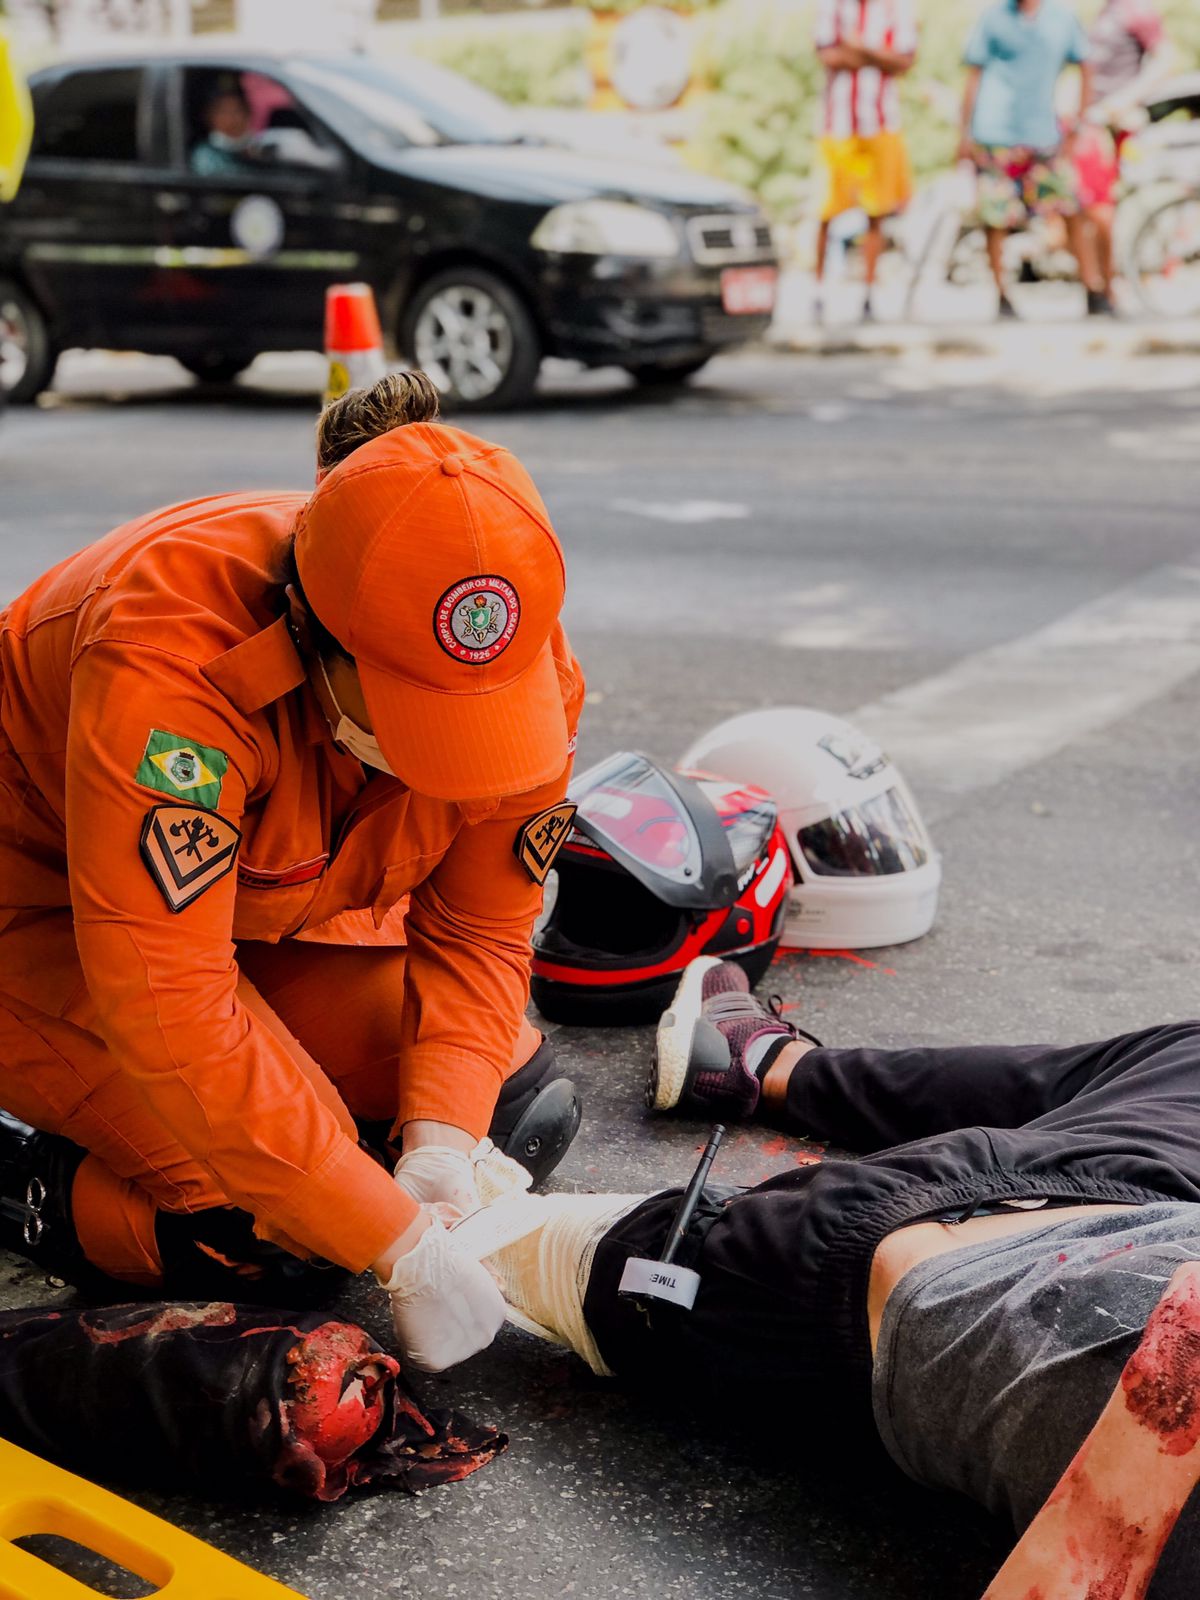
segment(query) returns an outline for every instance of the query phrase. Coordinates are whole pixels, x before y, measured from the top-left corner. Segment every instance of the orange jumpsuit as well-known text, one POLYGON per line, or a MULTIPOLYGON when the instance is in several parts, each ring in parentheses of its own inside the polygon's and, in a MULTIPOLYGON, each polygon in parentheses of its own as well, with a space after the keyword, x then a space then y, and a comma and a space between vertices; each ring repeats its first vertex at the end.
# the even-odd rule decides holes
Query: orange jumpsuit
MULTIPOLYGON (((252 1213, 263 1236, 358 1271, 378 1257, 413 1219, 413 1203, 357 1144, 352 1116, 441 1119, 483 1136, 504 1077, 531 1053, 535 1036, 525 1020, 530 936, 542 895, 513 852, 521 824, 564 797, 567 775, 524 796, 464 804, 430 799, 362 766, 334 745, 285 623, 284 575, 299 495, 269 494, 205 499, 140 518, 57 566, 0 615, 0 1104, 38 1127, 69 1137, 92 1153, 75 1179, 74 1214, 88 1258, 116 1276, 155 1283, 154 1207, 183 1212, 232 1203, 252 1213), (168 796, 143 781, 155 729, 227 760, 212 809, 243 835, 235 867, 175 914, 138 853, 148 813, 168 796)), ((584 685, 564 634, 557 626, 551 641, 570 731, 576 726, 584 685)))

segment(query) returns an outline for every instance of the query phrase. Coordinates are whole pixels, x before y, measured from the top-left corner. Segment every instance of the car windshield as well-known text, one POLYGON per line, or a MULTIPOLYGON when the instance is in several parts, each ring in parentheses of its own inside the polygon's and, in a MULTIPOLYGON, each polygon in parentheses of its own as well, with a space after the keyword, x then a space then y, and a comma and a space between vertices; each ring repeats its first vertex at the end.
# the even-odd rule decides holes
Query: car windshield
POLYGON ((514 144, 523 138, 519 120, 502 101, 460 76, 429 62, 381 66, 363 58, 327 64, 302 59, 291 64, 292 78, 316 92, 309 104, 354 143, 377 149, 394 149, 417 145, 460 144, 514 144))

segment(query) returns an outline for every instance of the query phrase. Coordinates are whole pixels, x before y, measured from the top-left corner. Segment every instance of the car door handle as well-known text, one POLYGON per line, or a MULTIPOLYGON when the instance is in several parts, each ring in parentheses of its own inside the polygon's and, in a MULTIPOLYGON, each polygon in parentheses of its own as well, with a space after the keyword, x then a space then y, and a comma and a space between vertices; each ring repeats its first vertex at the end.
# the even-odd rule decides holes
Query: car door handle
POLYGON ((188 202, 186 196, 170 191, 159 191, 154 194, 154 202, 157 209, 165 214, 174 215, 187 209, 188 202))

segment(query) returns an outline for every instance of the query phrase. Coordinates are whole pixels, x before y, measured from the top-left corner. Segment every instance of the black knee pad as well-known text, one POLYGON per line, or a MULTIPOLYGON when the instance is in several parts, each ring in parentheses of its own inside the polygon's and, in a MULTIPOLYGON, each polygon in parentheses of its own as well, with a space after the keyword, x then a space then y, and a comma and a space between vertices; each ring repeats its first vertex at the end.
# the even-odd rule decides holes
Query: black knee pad
POLYGON ((581 1100, 572 1081, 560 1074, 551 1043, 545 1037, 529 1061, 504 1082, 488 1134, 499 1149, 530 1171, 535 1186, 543 1183, 562 1160, 579 1129, 582 1111, 581 1100))

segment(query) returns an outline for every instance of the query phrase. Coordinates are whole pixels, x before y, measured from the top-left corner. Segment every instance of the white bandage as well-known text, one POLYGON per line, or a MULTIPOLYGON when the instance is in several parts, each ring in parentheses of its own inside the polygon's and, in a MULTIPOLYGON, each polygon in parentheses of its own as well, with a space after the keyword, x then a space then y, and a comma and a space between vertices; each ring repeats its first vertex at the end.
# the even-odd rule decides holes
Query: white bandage
MULTIPOLYGON (((596 1248, 606 1232, 626 1213, 647 1198, 643 1195, 572 1194, 529 1195, 529 1171, 484 1140, 471 1153, 449 1152, 470 1166, 478 1197, 471 1213, 452 1225, 449 1237, 457 1253, 475 1263, 486 1263, 501 1283, 509 1321, 540 1338, 573 1349, 598 1375, 611 1375, 585 1322, 583 1302, 596 1248)), ((414 1163, 413 1180, 432 1172, 449 1174, 451 1165, 414 1163)), ((397 1182, 411 1157, 404 1157, 397 1168, 397 1182)))
POLYGON ((531 1195, 511 1191, 454 1226, 450 1235, 462 1252, 487 1262, 502 1283, 510 1321, 536 1336, 574 1350, 598 1375, 612 1375, 586 1323, 583 1304, 596 1247, 615 1222, 647 1197, 640 1195, 531 1195))
POLYGON ((455 1243, 441 1222, 435 1219, 420 1237, 416 1245, 397 1260, 385 1288, 389 1294, 395 1331, 404 1359, 420 1370, 439 1373, 489 1346, 507 1318, 504 1299, 491 1272, 455 1243))
POLYGON ((430 1145, 419 1147, 402 1156, 394 1169, 394 1178, 397 1185, 420 1205, 449 1205, 462 1217, 478 1209, 481 1202, 475 1176, 475 1161, 491 1141, 482 1141, 470 1152, 446 1146, 430 1145))
POLYGON ((499 1150, 490 1139, 484 1138, 472 1153, 476 1180, 482 1205, 488 1206, 500 1196, 528 1191, 532 1183, 532 1176, 528 1169, 499 1150))

